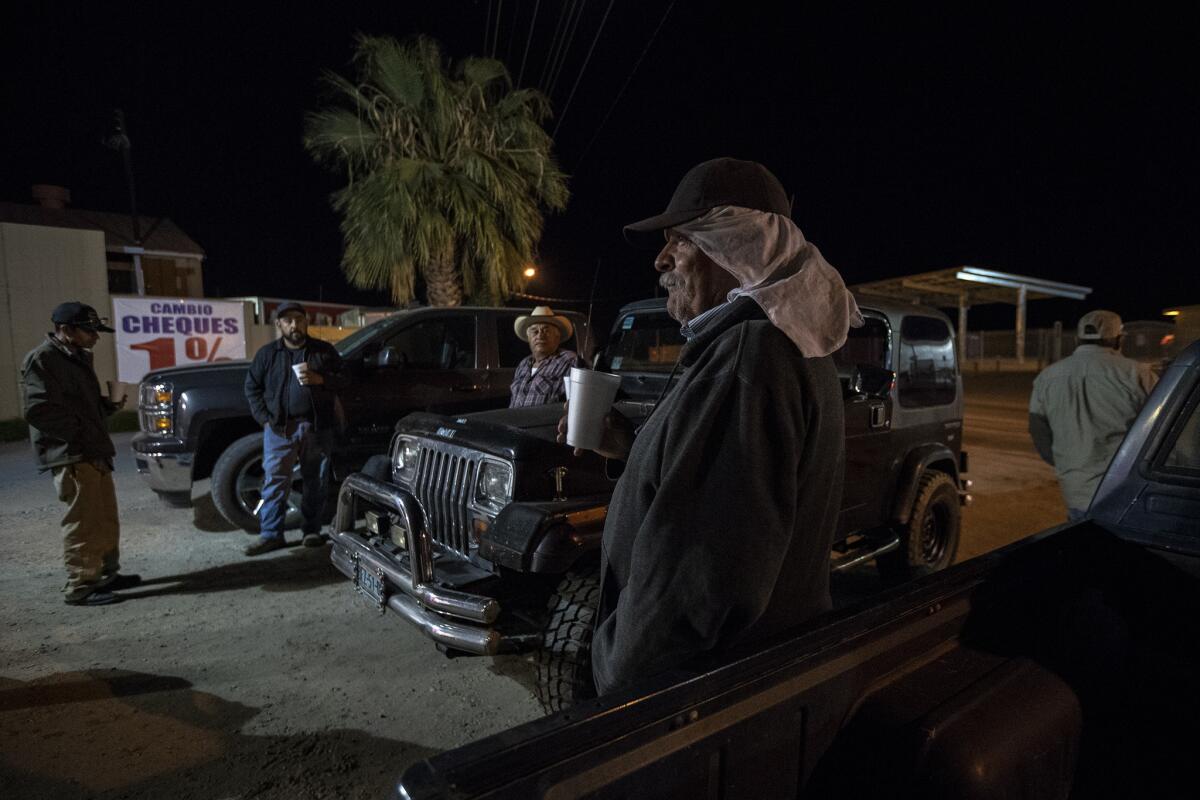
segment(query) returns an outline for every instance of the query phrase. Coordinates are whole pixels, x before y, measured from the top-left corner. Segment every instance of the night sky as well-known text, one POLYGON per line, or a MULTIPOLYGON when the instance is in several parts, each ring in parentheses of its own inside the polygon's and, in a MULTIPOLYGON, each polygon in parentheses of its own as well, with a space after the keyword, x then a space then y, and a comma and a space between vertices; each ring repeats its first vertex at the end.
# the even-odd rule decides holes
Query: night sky
MULTIPOLYGON (((341 237, 328 198, 341 179, 316 166, 301 145, 303 115, 322 104, 318 78, 324 68, 346 73, 356 33, 434 36, 453 59, 494 50, 524 86, 549 86, 556 30, 577 19, 552 89, 558 158, 574 195, 566 213, 549 218, 541 253, 543 272, 527 291, 557 297, 586 298, 597 273, 596 297, 616 303, 654 294, 651 256, 623 243, 620 225, 662 210, 683 171, 703 159, 726 155, 763 161, 795 196, 795 220, 850 283, 969 264, 1096 287, 1092 301, 1032 303, 1031 325, 1074 319, 1088 307, 1109 306, 1129 319, 1156 318, 1166 305, 1200 302, 1197 169, 1200 57, 1193 20, 1129 5, 1109 11, 963 9, 846 11, 792 4, 793 10, 765 11, 766 3, 664 0, 444 0, 272 11, 203 4, 190 12, 164 11, 165 4, 44 4, 5 12, 0 53, 3 63, 0 200, 28 201, 30 183, 65 184, 78 207, 127 212, 128 198, 118 154, 99 145, 113 107, 126 111, 140 211, 172 218, 206 249, 205 286, 209 296, 257 294, 383 304, 387 298, 350 289, 340 274, 341 237)), ((1012 309, 972 311, 973 324, 1011 326, 1012 309)))

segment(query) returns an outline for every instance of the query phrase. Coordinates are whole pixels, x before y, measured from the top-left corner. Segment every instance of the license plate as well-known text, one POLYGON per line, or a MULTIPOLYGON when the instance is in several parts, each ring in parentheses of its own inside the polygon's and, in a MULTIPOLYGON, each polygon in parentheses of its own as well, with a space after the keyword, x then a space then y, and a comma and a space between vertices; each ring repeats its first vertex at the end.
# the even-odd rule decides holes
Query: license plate
POLYGON ((386 597, 385 586, 382 576, 361 564, 356 564, 354 583, 356 589, 375 605, 381 608, 385 605, 386 597))

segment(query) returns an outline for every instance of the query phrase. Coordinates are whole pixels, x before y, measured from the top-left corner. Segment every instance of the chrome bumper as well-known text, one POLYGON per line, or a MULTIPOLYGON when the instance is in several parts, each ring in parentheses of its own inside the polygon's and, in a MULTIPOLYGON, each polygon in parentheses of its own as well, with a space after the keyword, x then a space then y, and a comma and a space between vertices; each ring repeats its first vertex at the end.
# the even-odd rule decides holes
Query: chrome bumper
POLYGON ((190 492, 192 487, 192 453, 153 455, 141 453, 135 450, 134 454, 137 470, 151 488, 158 492, 190 492))
POLYGON ((416 499, 405 490, 373 479, 359 472, 347 477, 340 488, 332 542, 331 560, 335 567, 353 582, 363 570, 372 573, 383 583, 384 591, 379 601, 380 610, 390 609, 418 628, 428 637, 450 648, 479 655, 492 655, 509 649, 505 637, 490 626, 500 614, 500 604, 493 598, 434 586, 432 540, 424 521, 424 515, 416 499), (366 538, 354 532, 359 496, 392 511, 406 530, 411 570, 374 548, 366 538))

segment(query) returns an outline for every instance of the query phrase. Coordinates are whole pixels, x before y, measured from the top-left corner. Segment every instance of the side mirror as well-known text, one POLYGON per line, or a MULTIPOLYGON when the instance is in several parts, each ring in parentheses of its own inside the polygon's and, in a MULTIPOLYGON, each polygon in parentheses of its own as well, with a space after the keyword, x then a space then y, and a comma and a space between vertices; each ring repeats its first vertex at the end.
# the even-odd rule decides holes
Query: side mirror
POLYGON ((895 379, 895 372, 874 365, 866 364, 857 364, 850 376, 848 390, 851 394, 879 398, 886 396, 889 392, 895 379))
POLYGON ((366 366, 377 368, 398 367, 402 366, 403 361, 403 357, 394 347, 386 346, 372 356, 368 356, 365 360, 366 366))

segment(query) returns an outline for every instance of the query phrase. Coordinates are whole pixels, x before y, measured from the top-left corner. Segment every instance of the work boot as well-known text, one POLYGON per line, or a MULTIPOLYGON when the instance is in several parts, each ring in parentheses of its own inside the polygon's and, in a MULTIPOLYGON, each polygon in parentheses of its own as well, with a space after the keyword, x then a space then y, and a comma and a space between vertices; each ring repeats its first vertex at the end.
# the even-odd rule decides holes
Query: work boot
POLYGON ((243 553, 247 556, 256 556, 271 552, 286 547, 286 540, 282 537, 272 537, 270 538, 261 538, 256 542, 246 547, 243 553))
POLYGON ((325 541, 325 539, 319 531, 305 533, 302 540, 303 545, 307 547, 319 547, 323 545, 325 541))
POLYGON ((81 588, 70 594, 63 600, 66 604, 77 606, 97 606, 106 605, 118 602, 121 598, 108 590, 89 587, 86 591, 81 588))

